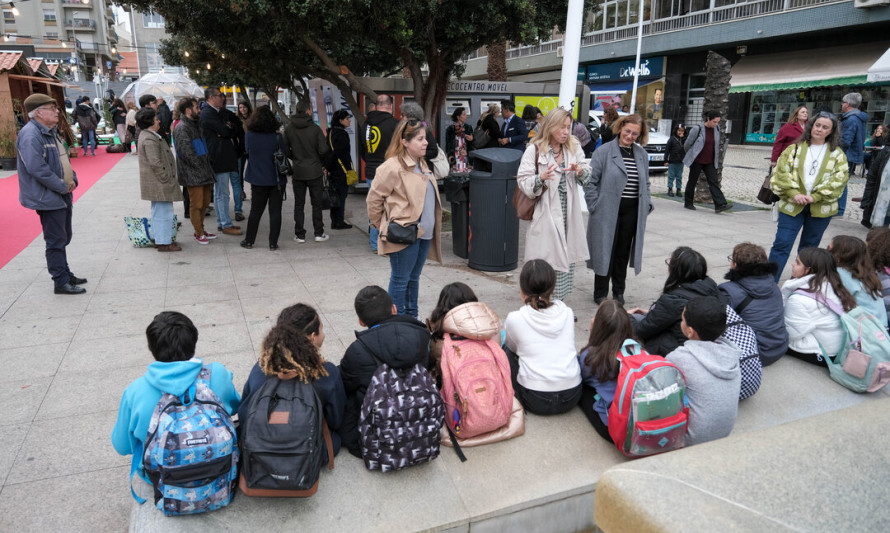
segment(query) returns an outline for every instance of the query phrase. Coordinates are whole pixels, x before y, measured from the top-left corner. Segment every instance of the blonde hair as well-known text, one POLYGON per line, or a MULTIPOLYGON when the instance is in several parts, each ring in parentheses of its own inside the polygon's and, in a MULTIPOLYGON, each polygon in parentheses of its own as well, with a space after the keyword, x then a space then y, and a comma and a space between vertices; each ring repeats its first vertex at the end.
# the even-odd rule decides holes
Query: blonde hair
POLYGON ((411 120, 402 120, 397 127, 393 135, 392 140, 385 154, 385 158, 389 159, 393 157, 397 157, 401 160, 403 156, 407 154, 407 149, 401 142, 403 139, 409 142, 421 133, 426 131, 425 122, 413 119, 411 120))
POLYGON ((496 103, 490 103, 487 110, 481 115, 479 121, 483 121, 487 117, 498 113, 499 109, 499 105, 496 103))
MULTIPOLYGON (((570 119, 570 124, 572 118, 570 112, 562 108, 558 108, 551 111, 545 116, 541 126, 540 131, 535 137, 533 143, 537 145, 540 151, 546 150, 549 145, 555 131, 563 127, 566 118, 570 119)), ((578 140, 571 133, 571 123, 570 125, 570 133, 565 145, 569 152, 574 152, 578 150, 580 146, 578 140)))
POLYGON ((645 119, 638 114, 631 114, 622 116, 612 124, 611 128, 616 137, 619 136, 621 131, 625 124, 634 124, 639 125, 641 129, 640 134, 636 142, 642 146, 645 146, 648 142, 648 128, 645 119))

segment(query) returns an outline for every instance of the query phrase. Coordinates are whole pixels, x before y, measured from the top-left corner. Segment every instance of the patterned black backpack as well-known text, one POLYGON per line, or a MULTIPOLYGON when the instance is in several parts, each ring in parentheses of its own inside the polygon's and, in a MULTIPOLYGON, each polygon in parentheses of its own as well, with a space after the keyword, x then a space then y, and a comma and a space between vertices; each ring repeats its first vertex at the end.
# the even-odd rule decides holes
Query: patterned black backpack
POLYGON ((760 387, 762 375, 762 364, 760 358, 756 335, 754 331, 731 306, 727 304, 726 309, 727 317, 726 328, 723 337, 731 342, 739 348, 741 353, 740 359, 741 383, 739 400, 743 400, 755 394, 760 387))
POLYGON ((444 405, 433 380, 426 369, 417 364, 408 369, 394 369, 378 360, 379 365, 372 378, 363 401, 359 418, 359 431, 362 454, 366 467, 371 470, 391 471, 431 461, 440 453, 440 430, 444 423, 444 405))

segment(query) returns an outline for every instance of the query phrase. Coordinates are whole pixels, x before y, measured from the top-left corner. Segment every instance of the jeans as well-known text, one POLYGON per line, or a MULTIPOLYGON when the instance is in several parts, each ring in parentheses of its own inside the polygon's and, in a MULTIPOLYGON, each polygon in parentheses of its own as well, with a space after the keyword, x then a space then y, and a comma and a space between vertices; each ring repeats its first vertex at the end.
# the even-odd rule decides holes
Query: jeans
POLYGON ((693 205, 696 185, 702 171, 704 171, 710 192, 715 208, 725 206, 727 203, 717 181, 717 173, 716 168, 713 163, 703 165, 699 163, 693 163, 690 168, 690 171, 685 192, 685 205, 693 205))
POLYGON ((276 186, 265 186, 251 185, 252 199, 250 213, 248 219, 247 230, 245 240, 253 245, 258 231, 259 223, 268 202, 270 219, 269 242, 270 245, 277 245, 281 226, 282 218, 281 214, 282 206, 282 198, 280 189, 276 186))
POLYGON ((389 284, 389 293, 397 309, 398 314, 408 315, 418 319, 418 305, 419 279, 431 245, 431 240, 423 239, 418 239, 415 243, 397 252, 389 254, 391 269, 391 276, 389 284))
POLYGON ((320 175, 318 178, 307 180, 293 180, 294 202, 294 232, 296 237, 304 239, 306 235, 306 230, 304 226, 305 212, 305 200, 308 189, 312 211, 312 221, 315 236, 320 236, 324 234, 323 214, 322 205, 323 183, 323 179, 320 175))
POLYGON ((676 188, 679 195, 682 186, 683 169, 684 167, 683 163, 669 163, 668 168, 668 174, 667 185, 669 189, 676 188), (675 187, 671 185, 675 183, 675 187))
POLYGON ((95 150, 97 145, 96 134, 96 130, 81 130, 81 143, 84 150, 84 155, 86 155, 88 146, 93 155, 95 155, 95 150))
POLYGON ((42 226, 46 248, 45 254, 48 270, 57 288, 68 283, 71 273, 67 261, 66 247, 71 241, 73 234, 72 230, 73 198, 71 194, 62 195, 68 207, 54 210, 37 210, 42 226))
MULTIPOLYGON (((848 187, 845 185, 844 191, 838 201, 838 213, 834 216, 843 217, 847 201, 848 187)), ((848 163, 848 176, 852 178, 855 172, 857 165, 856 163, 848 163)))
POLYGON ((216 174, 216 181, 214 203, 217 219, 217 223, 218 227, 227 228, 233 225, 228 209, 229 203, 229 187, 231 182, 236 202, 236 212, 240 212, 241 196, 240 186, 236 186, 237 176, 237 170, 230 172, 224 172, 216 174))
MULTIPOLYGON (((376 252, 378 250, 379 230, 371 225, 369 220, 369 243, 372 250, 376 252)), ((372 184, 373 178, 365 178, 368 185, 368 189, 370 190, 372 184)))
POLYGON ((173 229, 173 202, 167 202, 151 201, 151 235, 154 237, 155 245, 168 245, 172 243, 173 229))
POLYGON ((810 206, 808 205, 796 216, 791 216, 780 212, 775 239, 769 254, 769 262, 776 262, 779 267, 775 277, 777 283, 781 276, 787 262, 792 247, 799 232, 801 233, 798 250, 809 247, 818 247, 824 232, 831 221, 831 217, 819 218, 812 216, 810 206))

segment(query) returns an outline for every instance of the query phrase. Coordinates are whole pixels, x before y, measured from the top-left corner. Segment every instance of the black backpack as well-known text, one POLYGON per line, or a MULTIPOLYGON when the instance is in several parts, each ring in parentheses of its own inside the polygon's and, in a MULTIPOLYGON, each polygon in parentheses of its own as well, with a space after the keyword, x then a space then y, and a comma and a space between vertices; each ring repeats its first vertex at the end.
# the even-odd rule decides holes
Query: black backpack
POLYGON ((408 369, 394 369, 378 360, 379 365, 372 378, 362 403, 359 419, 359 428, 362 456, 368 470, 380 470, 385 472, 432 461, 440 453, 440 431, 444 423, 445 410, 443 402, 434 382, 427 370, 418 364, 408 369))
POLYGON ((271 375, 250 399, 245 418, 241 423, 242 468, 239 486, 248 496, 277 497, 306 497, 316 493, 326 448, 330 466, 333 470, 334 456, 330 434, 323 416, 323 404, 315 387, 296 379, 283 380, 271 375))

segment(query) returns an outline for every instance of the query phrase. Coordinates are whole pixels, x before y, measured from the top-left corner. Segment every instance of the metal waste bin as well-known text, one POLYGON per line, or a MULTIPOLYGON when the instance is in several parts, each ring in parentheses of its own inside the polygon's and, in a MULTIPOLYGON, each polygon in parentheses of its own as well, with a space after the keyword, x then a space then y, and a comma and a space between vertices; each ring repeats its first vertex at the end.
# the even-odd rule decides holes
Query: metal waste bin
POLYGON ((453 253, 462 259, 468 259, 469 213, 469 173, 452 173, 444 178, 444 185, 445 199, 451 203, 452 229, 453 253))
POLYGON ((519 221, 512 205, 512 197, 516 184, 516 177, 523 151, 507 148, 488 148, 471 152, 469 156, 473 159, 474 170, 470 173, 469 204, 469 239, 468 252, 469 266, 477 270, 495 272, 514 270, 518 263, 518 241, 519 221))

